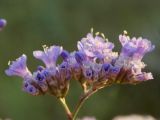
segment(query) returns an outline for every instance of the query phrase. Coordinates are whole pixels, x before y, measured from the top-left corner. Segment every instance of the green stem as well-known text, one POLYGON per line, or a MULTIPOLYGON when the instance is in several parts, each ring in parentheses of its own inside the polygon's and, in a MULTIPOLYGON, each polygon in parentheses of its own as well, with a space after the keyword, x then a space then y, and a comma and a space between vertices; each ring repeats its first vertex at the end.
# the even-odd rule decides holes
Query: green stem
POLYGON ((72 114, 68 106, 67 106, 65 98, 59 98, 59 99, 61 103, 64 108, 67 115, 68 120, 74 120, 72 116, 72 114))
POLYGON ((87 94, 82 95, 77 105, 73 114, 73 120, 75 120, 80 109, 86 100, 98 90, 91 90, 86 93, 87 94))

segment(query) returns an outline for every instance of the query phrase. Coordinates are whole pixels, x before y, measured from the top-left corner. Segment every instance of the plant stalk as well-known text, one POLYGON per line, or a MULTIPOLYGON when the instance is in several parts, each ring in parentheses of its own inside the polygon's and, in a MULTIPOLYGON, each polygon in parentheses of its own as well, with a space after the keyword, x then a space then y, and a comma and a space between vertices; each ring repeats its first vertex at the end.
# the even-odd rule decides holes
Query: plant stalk
POLYGON ((80 109, 86 100, 98 90, 92 90, 92 89, 80 97, 80 99, 77 105, 73 114, 73 120, 76 120, 77 115, 80 109))
POLYGON ((66 105, 66 101, 65 98, 59 98, 59 99, 61 103, 64 108, 67 115, 68 120, 74 120, 72 116, 72 114, 67 104, 66 105))

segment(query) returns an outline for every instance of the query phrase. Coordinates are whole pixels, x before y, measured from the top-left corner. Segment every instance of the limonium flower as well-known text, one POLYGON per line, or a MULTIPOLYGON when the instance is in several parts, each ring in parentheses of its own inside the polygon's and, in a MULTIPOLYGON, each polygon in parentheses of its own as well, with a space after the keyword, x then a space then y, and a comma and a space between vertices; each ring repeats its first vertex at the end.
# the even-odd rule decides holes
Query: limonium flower
POLYGON ((8 70, 6 70, 6 74, 10 76, 14 75, 19 76, 23 78, 27 78, 26 77, 31 75, 29 74, 31 74, 26 65, 27 57, 24 53, 22 56, 15 61, 10 62, 9 60, 9 64, 10 66, 8 70))
POLYGON ((135 39, 135 37, 131 38, 125 33, 119 36, 119 40, 122 46, 121 52, 119 54, 113 51, 114 47, 113 43, 108 41, 103 34, 98 32, 94 35, 93 31, 89 32, 86 37, 82 38, 77 44, 78 50, 71 52, 66 51, 60 46, 56 46, 54 45, 50 47, 44 46, 43 45, 44 51, 40 51, 38 50, 33 52, 33 56, 37 59, 41 60, 46 66, 38 66, 36 70, 31 74, 26 65, 26 61, 27 59, 26 55, 23 55, 15 61, 11 62, 10 66, 8 70, 6 70, 6 74, 10 76, 15 75, 19 76, 23 78, 23 90, 33 95, 41 95, 47 93, 53 94, 57 97, 65 97, 69 89, 69 81, 72 79, 78 80, 86 93, 90 89, 100 89, 107 86, 117 83, 127 84, 136 84, 148 80, 153 79, 151 72, 143 72, 142 69, 146 66, 142 61, 142 59, 146 53, 150 52, 154 49, 154 45, 148 40, 140 37, 135 39), (62 63, 58 64, 56 62, 59 56, 63 59, 62 63))
POLYGON ((122 45, 122 49, 120 55, 115 64, 115 66, 121 67, 121 72, 120 70, 121 76, 121 78, 123 74, 123 78, 119 79, 120 81, 117 82, 128 83, 135 83, 148 80, 153 79, 152 74, 150 73, 142 72, 142 70, 145 66, 145 65, 142 61, 142 59, 146 53, 151 52, 155 47, 150 41, 141 37, 137 38, 133 37, 134 38, 131 38, 128 36, 124 34, 119 36, 119 39, 122 45))
POLYGON ((44 52, 42 51, 34 51, 33 53, 34 57, 38 59, 43 61, 45 64, 47 68, 52 68, 56 67, 56 62, 58 57, 61 53, 62 51, 62 47, 56 46, 52 46, 49 48, 45 46, 43 46, 44 48, 44 52))
MULTIPOLYGON (((21 77, 23 80, 23 91, 24 91, 34 96, 41 95, 48 93, 57 97, 62 104, 67 114, 68 120, 75 120, 78 112, 85 100, 100 89, 109 86, 113 84, 136 84, 153 79, 152 73, 143 71, 146 65, 142 60, 145 54, 151 52, 155 47, 150 41, 141 37, 137 38, 135 37, 131 38, 128 36, 126 31, 121 35, 119 35, 119 40, 122 47, 119 53, 114 51, 114 44, 105 38, 104 34, 98 32, 94 34, 92 29, 91 32, 87 34, 87 36, 81 39, 77 44, 77 50, 70 52, 62 48, 64 47, 54 45, 50 47, 43 45, 44 51, 38 50, 34 51, 33 55, 36 59, 41 60, 44 64, 44 66, 40 65, 37 68, 34 72, 30 71, 27 66, 27 56, 24 54, 16 60, 9 63, 9 68, 4 72, 9 76, 13 76, 13 75, 21 77), (66 102, 65 98, 68 92, 70 84, 70 80, 77 80, 80 84, 83 90, 83 93, 73 113, 70 110, 66 102), (57 65, 57 61, 60 56, 62 58, 62 62, 57 65)), ((83 118, 86 119, 95 119, 93 118, 83 118)))
POLYGON ((36 71, 34 71, 32 75, 30 71, 29 71, 26 65, 26 61, 27 59, 26 55, 23 55, 20 57, 15 61, 11 62, 9 69, 5 70, 6 74, 10 76, 13 75, 19 76, 23 78, 23 90, 28 93, 32 95, 41 95, 47 93, 49 93, 54 95, 57 97, 64 97, 66 94, 68 90, 69 86, 69 80, 71 75, 69 70, 68 63, 64 61, 64 62, 59 65, 56 66, 56 62, 58 57, 59 57, 62 52, 63 48, 59 46, 53 46, 49 47, 49 48, 45 46, 44 48, 44 52, 42 51, 34 51, 33 53, 34 57, 38 59, 43 61, 45 65, 45 67, 41 66, 38 66, 36 71))
POLYGON ((81 41, 78 41, 77 48, 78 46, 78 50, 85 54, 88 58, 95 58, 101 60, 103 60, 105 62, 110 62, 114 59, 117 58, 118 54, 117 53, 112 51, 113 47, 114 49, 114 44, 108 41, 109 40, 105 38, 104 34, 101 34, 102 36, 99 35, 100 33, 98 31, 94 37, 93 32, 92 30, 90 34, 89 32, 86 37, 81 39, 81 41))
POLYGON ((5 19, 1 18, 0 19, 0 31, 2 31, 2 29, 6 26, 7 22, 5 19))
POLYGON ((152 74, 150 73, 142 72, 142 70, 145 66, 145 65, 142 61, 142 59, 146 53, 147 53, 153 50, 155 46, 148 40, 140 37, 138 38, 133 37, 132 40, 124 31, 124 34, 119 36, 119 40, 122 45, 122 49, 119 55, 119 57, 117 52, 113 52, 114 44, 105 39, 104 35, 99 33, 98 34, 96 33, 94 38, 93 32, 90 33, 86 35, 88 36, 80 41, 78 41, 78 50, 75 55, 75 59, 76 59, 78 64, 79 64, 83 74, 79 81, 82 85, 82 87, 86 86, 91 87, 94 89, 98 89, 110 85, 114 83, 126 83, 135 84, 144 81, 148 80, 153 79, 152 74), (83 81, 83 85, 82 83, 81 81, 83 81))

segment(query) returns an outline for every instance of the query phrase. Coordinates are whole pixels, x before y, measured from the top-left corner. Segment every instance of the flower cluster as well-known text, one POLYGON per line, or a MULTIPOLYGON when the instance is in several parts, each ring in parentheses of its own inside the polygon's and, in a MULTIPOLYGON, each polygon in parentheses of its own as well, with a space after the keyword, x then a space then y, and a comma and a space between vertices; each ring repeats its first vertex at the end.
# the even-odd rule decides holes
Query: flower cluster
POLYGON ((154 49, 154 47, 149 40, 141 38, 142 37, 136 38, 135 37, 131 38, 125 33, 119 36, 119 40, 122 46, 119 56, 117 52, 113 52, 114 44, 110 42, 105 38, 104 34, 96 33, 95 36, 92 32, 87 34, 88 35, 80 40, 77 44, 78 50, 70 53, 59 46, 52 46, 50 47, 44 46, 44 51, 34 51, 33 54, 34 57, 44 62, 45 66, 38 66, 36 71, 32 74, 29 70, 26 65, 26 61, 27 59, 26 55, 23 55, 15 61, 11 62, 9 68, 5 71, 7 75, 11 76, 14 75, 19 76, 23 78, 23 90, 32 95, 41 95, 47 93, 54 95, 59 98, 62 98, 66 96, 69 89, 69 83, 71 79, 75 79, 75 80, 79 81, 85 93, 86 92, 91 89, 93 90, 97 90, 110 85, 118 83, 125 84, 135 84, 152 79, 153 78, 151 73, 141 72, 145 65, 142 61, 143 56, 154 49), (63 60, 61 64, 55 63, 60 56, 63 60))
POLYGON ((0 31, 6 26, 7 22, 5 19, 0 18, 0 31))

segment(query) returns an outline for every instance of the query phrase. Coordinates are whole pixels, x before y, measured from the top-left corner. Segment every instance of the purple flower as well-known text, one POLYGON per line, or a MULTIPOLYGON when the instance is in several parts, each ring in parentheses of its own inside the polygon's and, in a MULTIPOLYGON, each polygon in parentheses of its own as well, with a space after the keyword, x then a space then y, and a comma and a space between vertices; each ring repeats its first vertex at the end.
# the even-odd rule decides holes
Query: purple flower
POLYGON ((25 78, 25 77, 30 75, 31 74, 26 65, 27 58, 26 55, 23 54, 23 55, 16 60, 17 61, 12 61, 10 67, 9 65, 9 69, 8 69, 4 72, 9 76, 15 75, 18 76, 25 78))
POLYGON ((43 61, 45 64, 47 68, 55 68, 56 66, 56 62, 59 56, 62 52, 63 48, 58 46, 51 46, 50 48, 46 47, 44 47, 44 52, 42 51, 34 51, 33 53, 34 57, 38 59, 43 61))
POLYGON ((63 81, 71 79, 71 70, 69 64, 68 66, 68 62, 64 62, 66 61, 62 62, 59 66, 58 69, 60 73, 60 79, 63 81))
MULTIPOLYGON (((70 53, 68 57, 68 59, 65 55, 67 61, 63 61, 59 66, 56 66, 56 61, 58 57, 62 52, 62 47, 54 46, 49 47, 51 48, 45 48, 44 52, 40 51, 35 51, 34 54, 35 57, 41 60, 46 64, 46 68, 42 66, 38 66, 37 70, 31 74, 26 65, 26 61, 27 59, 26 55, 23 55, 17 59, 18 60, 12 62, 12 64, 10 64, 9 69, 5 70, 6 74, 10 76, 15 75, 19 76, 23 78, 23 90, 28 93, 35 96, 36 95, 41 95, 47 93, 54 95, 59 98, 60 97, 64 98, 62 97, 66 96, 67 92, 69 88, 69 81, 71 78, 72 77, 71 72, 71 66, 68 65, 70 65, 74 62, 69 59, 70 53)), ((64 58, 64 53, 63 56, 64 58)))
POLYGON ((87 68, 83 70, 83 73, 86 80, 92 80, 93 74, 93 72, 91 68, 87 68))
POLYGON ((44 46, 44 51, 34 51, 33 53, 34 57, 38 59, 43 61, 46 67, 38 66, 37 70, 31 74, 26 65, 27 56, 23 55, 15 61, 13 61, 8 70, 5 71, 7 75, 11 76, 12 75, 16 75, 21 77, 24 79, 23 84, 23 90, 32 95, 41 95, 47 93, 54 95, 58 98, 62 98, 66 96, 69 89, 69 81, 72 79, 78 80, 83 88, 84 92, 86 92, 90 89, 96 90, 111 85, 115 83, 126 84, 135 84, 152 79, 153 79, 152 73, 142 72, 146 65, 142 62, 142 58, 143 58, 145 54, 153 50, 154 46, 149 40, 141 38, 135 38, 129 39, 131 38, 125 34, 118 37, 122 45, 122 47, 119 57, 117 53, 112 51, 114 44, 105 39, 103 33, 101 38, 98 33, 94 38, 93 33, 89 33, 86 38, 82 38, 82 40, 78 42, 77 47, 78 45, 78 51, 74 51, 70 53, 59 46, 54 46, 48 47, 44 46), (61 56, 63 60, 60 64, 56 65, 56 62, 59 56, 61 56))
POLYGON ((155 47, 149 40, 141 38, 142 37, 137 38, 133 37, 131 40, 130 37, 125 34, 119 36, 119 39, 122 45, 122 49, 120 55, 116 61, 114 65, 121 68, 119 73, 115 81, 119 82, 120 83, 137 83, 151 79, 153 79, 152 75, 153 74, 149 73, 142 72, 142 69, 145 68, 146 65, 141 61, 145 54, 153 50, 155 47))
POLYGON ((64 58, 62 59, 66 61, 70 55, 68 51, 64 50, 61 52, 61 57, 64 58))
POLYGON ((81 64, 86 60, 87 60, 87 59, 84 53, 83 53, 79 51, 75 53, 75 58, 78 63, 81 64))
POLYGON ((84 78, 86 81, 86 83, 93 83, 94 81, 98 81, 100 79, 100 75, 102 67, 102 64, 97 63, 93 62, 92 62, 88 60, 89 61, 84 61, 82 65, 81 63, 81 67, 83 72, 83 77, 81 78, 85 77, 84 78))
POLYGON ((24 91, 34 96, 38 95, 40 92, 36 87, 32 85, 28 82, 24 82, 23 85, 23 91, 24 91))
POLYGON ((6 20, 1 18, 0 21, 0 31, 7 25, 7 21, 6 20))
POLYGON ((88 33, 86 38, 82 38, 81 41, 78 42, 77 46, 79 51, 84 52, 86 55, 87 56, 91 58, 98 58, 102 59, 102 57, 105 62, 109 62, 113 59, 117 58, 117 53, 113 52, 112 51, 113 47, 114 49, 114 44, 110 42, 104 38, 98 35, 97 34, 94 38, 93 33, 88 33))
POLYGON ((121 55, 128 57, 130 57, 134 59, 142 59, 144 55, 148 52, 152 51, 155 47, 149 40, 145 39, 144 39, 141 37, 137 38, 133 37, 132 39, 128 38, 130 37, 125 35, 121 35, 120 34, 119 39, 122 45, 122 48, 121 55))
POLYGON ((43 71, 45 71, 43 70, 41 71, 37 71, 33 73, 34 80, 44 93, 45 92, 48 90, 48 86, 46 81, 46 77, 43 71))
POLYGON ((115 64, 117 65, 115 66, 119 66, 122 67, 122 66, 133 69, 133 71, 137 73, 137 74, 141 73, 141 69, 145 67, 145 64, 141 61, 144 55, 148 52, 152 51, 155 47, 150 41, 146 39, 142 39, 141 37, 137 39, 135 37, 131 39, 130 40, 129 36, 124 35, 120 35, 119 38, 120 41, 122 45, 122 48, 121 53, 118 59, 115 64))
POLYGON ((102 72, 105 74, 107 74, 109 71, 111 67, 111 64, 106 63, 102 65, 102 72))

